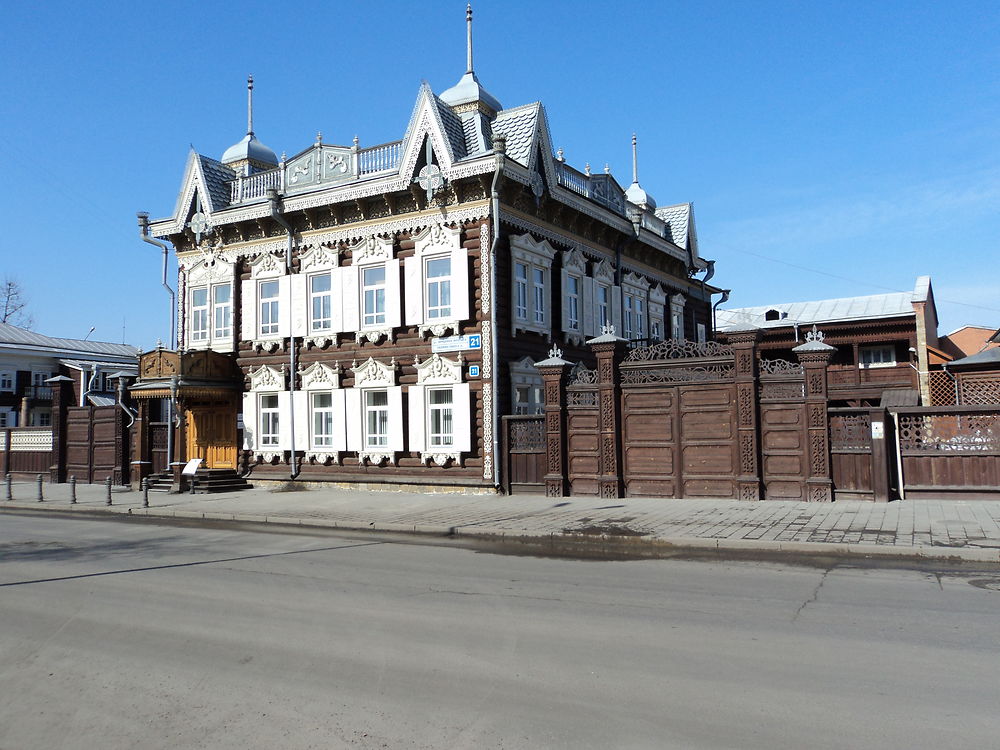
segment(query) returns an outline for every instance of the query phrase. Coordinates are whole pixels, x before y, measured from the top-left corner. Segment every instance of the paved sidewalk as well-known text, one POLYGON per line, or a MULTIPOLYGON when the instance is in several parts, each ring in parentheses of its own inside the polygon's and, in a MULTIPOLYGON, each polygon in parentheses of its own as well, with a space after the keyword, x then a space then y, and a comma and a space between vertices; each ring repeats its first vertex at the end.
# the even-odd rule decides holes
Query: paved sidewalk
POLYGON ((108 507, 104 485, 77 485, 77 504, 70 505, 70 485, 43 484, 44 502, 38 503, 35 482, 14 482, 12 502, 7 500, 0 482, 0 509, 127 514, 171 518, 193 518, 491 538, 538 546, 556 543, 564 550, 573 543, 599 542, 641 556, 654 556, 666 547, 749 552, 753 551, 1000 562, 1000 501, 913 500, 881 504, 851 501, 822 504, 779 501, 749 502, 644 498, 607 499, 413 493, 322 488, 281 492, 268 487, 211 495, 175 495, 149 493, 150 508, 142 508, 142 493, 115 487, 108 507))

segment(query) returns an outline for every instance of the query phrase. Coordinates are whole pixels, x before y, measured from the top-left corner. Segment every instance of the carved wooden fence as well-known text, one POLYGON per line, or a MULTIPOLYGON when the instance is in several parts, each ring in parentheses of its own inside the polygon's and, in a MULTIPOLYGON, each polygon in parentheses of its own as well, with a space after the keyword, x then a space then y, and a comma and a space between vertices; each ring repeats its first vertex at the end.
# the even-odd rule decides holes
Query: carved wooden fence
POLYGON ((51 428, 45 427, 0 428, 0 474, 27 474, 34 475, 39 473, 48 474, 53 454, 53 440, 51 428))
POLYGON ((948 407, 910 407, 897 409, 894 416, 898 422, 898 445, 901 464, 900 475, 904 497, 928 496, 957 498, 990 496, 995 497, 1000 493, 1000 406, 952 406, 948 407))

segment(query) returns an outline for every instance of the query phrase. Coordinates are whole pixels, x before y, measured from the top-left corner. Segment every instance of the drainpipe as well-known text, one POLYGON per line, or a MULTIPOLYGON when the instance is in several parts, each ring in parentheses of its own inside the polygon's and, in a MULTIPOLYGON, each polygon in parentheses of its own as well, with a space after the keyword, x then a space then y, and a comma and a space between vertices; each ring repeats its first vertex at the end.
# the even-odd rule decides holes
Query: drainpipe
MULTIPOLYGON (((290 367, 289 388, 290 396, 289 400, 290 404, 289 417, 291 465, 290 479, 295 480, 300 472, 296 455, 295 436, 295 413, 294 402, 296 367, 296 355, 295 338, 292 331, 292 306, 290 298, 287 313, 289 320, 290 350, 289 361, 290 367)), ((287 234, 287 242, 285 256, 286 272, 291 273, 293 243, 293 228, 281 213, 280 198, 276 189, 270 188, 267 192, 270 208, 270 217, 284 228, 287 234)))
POLYGON ((716 322, 716 311, 718 306, 728 301, 731 291, 732 290, 726 289, 722 290, 720 299, 712 306, 712 319, 713 337, 717 331, 716 322))
POLYGON ((954 399, 954 403, 959 406, 959 388, 957 379, 953 373, 952 374, 948 368, 948 361, 941 364, 943 370, 953 383, 954 399))
POLYGON ((163 254, 162 277, 162 285, 170 297, 170 320, 169 324, 170 336, 170 350, 176 349, 176 325, 175 316, 176 298, 174 290, 167 283, 168 245, 149 236, 149 212, 137 212, 137 216, 141 239, 147 243, 161 248, 163 254))
POLYGON ((117 396, 117 404, 126 414, 129 418, 130 422, 126 425, 126 429, 130 429, 134 423, 138 413, 125 405, 124 400, 127 374, 123 373, 115 373, 118 381, 117 396))
MULTIPOLYGON (((92 392, 95 379, 97 378, 98 369, 96 363, 91 366, 91 376, 86 382, 86 389, 81 391, 80 406, 82 407, 86 405, 87 396, 92 392)), ((81 370, 81 388, 83 385, 85 372, 81 370)))
POLYGON ((490 287, 494 296, 491 306, 491 349, 494 392, 493 399, 493 462, 494 468, 493 475, 495 491, 500 485, 500 424, 498 404, 499 396, 494 387, 499 380, 498 338, 496 320, 496 277, 496 257, 500 236, 500 197, 499 190, 505 158, 506 137, 500 136, 494 139, 493 147, 497 157, 496 170, 494 174, 491 191, 493 230, 490 252, 490 287))

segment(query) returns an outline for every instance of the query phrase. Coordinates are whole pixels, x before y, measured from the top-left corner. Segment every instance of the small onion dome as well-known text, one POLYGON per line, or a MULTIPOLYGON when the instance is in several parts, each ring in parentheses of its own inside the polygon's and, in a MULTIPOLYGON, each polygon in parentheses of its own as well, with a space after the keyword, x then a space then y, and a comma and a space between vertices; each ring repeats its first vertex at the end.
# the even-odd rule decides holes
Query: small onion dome
POLYGON ((279 163, 275 152, 260 142, 253 133, 249 133, 237 143, 227 149, 222 156, 221 163, 226 164, 245 160, 275 166, 279 163))
POLYGON ((656 207, 655 199, 646 192, 637 181, 632 183, 625 192, 625 196, 628 201, 646 210, 654 211, 656 207))
POLYGON ((465 104, 480 103, 495 113, 502 110, 502 106, 496 98, 483 88, 474 72, 469 71, 464 74, 457 84, 443 92, 439 97, 444 103, 453 108, 465 104))

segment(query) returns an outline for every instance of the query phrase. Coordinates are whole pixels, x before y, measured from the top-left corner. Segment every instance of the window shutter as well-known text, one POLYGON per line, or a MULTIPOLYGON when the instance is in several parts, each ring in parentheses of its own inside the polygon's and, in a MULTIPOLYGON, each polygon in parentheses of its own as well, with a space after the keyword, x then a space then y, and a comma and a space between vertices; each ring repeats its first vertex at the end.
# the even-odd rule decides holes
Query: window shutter
POLYGON ((243 421, 244 425, 243 434, 243 449, 251 451, 256 450, 256 441, 258 426, 257 395, 255 392, 243 393, 243 421))
POLYGON ((257 338, 257 320, 256 311, 257 305, 256 282, 252 279, 241 282, 241 310, 240 333, 242 340, 252 340, 257 338))
POLYGON ((568 300, 569 278, 569 274, 565 269, 561 271, 561 330, 564 332, 569 332, 569 307, 568 300))
POLYGON ((290 429, 292 404, 291 403, 291 394, 288 390, 277 392, 278 400, 278 450, 291 450, 291 433, 290 429))
POLYGON ((294 434, 295 438, 294 442, 296 451, 303 451, 311 449, 310 434, 309 393, 305 391, 297 391, 292 394, 292 401, 294 412, 294 417, 295 425, 294 434))
POLYGON ((404 286, 405 320, 406 325, 418 325, 423 323, 423 285, 422 260, 418 257, 409 257, 404 264, 404 286))
POLYGON ((344 451, 348 449, 346 438, 346 427, 345 420, 346 416, 345 407, 345 398, 346 390, 337 388, 332 391, 332 404, 333 442, 332 449, 336 451, 344 451))
POLYGON ((291 303, 290 275, 285 275, 278 279, 279 284, 278 309, 278 338, 288 338, 291 334, 290 317, 291 303))
POLYGON ((397 328, 401 326, 400 273, 400 263, 398 259, 386 261, 385 266, 386 288, 386 319, 388 327, 397 328))
POLYGON ((304 274, 295 274, 290 276, 290 301, 292 317, 291 326, 291 335, 297 337, 303 337, 307 335, 308 331, 309 303, 307 287, 308 276, 304 274))
POLYGON ((346 449, 350 451, 358 452, 363 450, 362 398, 363 390, 357 388, 345 389, 345 407, 346 449))
POLYGON ((403 421, 402 398, 402 386, 395 386, 387 389, 387 394, 389 421, 388 448, 391 451, 404 451, 404 441, 402 425, 403 421))
POLYGON ((357 266, 348 266, 340 269, 341 273, 341 292, 343 316, 342 321, 342 330, 349 332, 357 331, 360 327, 360 307, 361 303, 359 281, 359 270, 357 266))
MULTIPOLYGON (((335 268, 330 270, 331 278, 331 332, 335 333, 344 331, 344 308, 343 285, 342 279, 344 269, 340 268, 335 268)), ((310 303, 307 300, 307 307, 310 303)))
POLYGON ((468 252, 463 246, 453 250, 451 254, 451 283, 452 317, 459 322, 470 318, 469 291, 469 280, 470 272, 469 267, 468 252))
POLYGON ((620 337, 624 337, 624 330, 622 326, 622 291, 620 286, 613 286, 611 290, 611 308, 610 315, 611 321, 615 328, 616 335, 620 337))
POLYGON ((426 401, 425 386, 411 385, 408 390, 409 440, 408 451, 426 451, 426 401))
MULTIPOLYGON (((455 450, 462 452, 471 452, 475 425, 472 419, 472 409, 470 383, 461 383, 453 386, 452 394, 453 398, 453 417, 455 450)), ((491 450, 492 446, 483 446, 483 452, 491 450)))
POLYGON ((585 338, 594 337, 598 335, 596 323, 596 312, 594 279, 589 277, 582 278, 582 310, 581 312, 583 331, 585 338))

